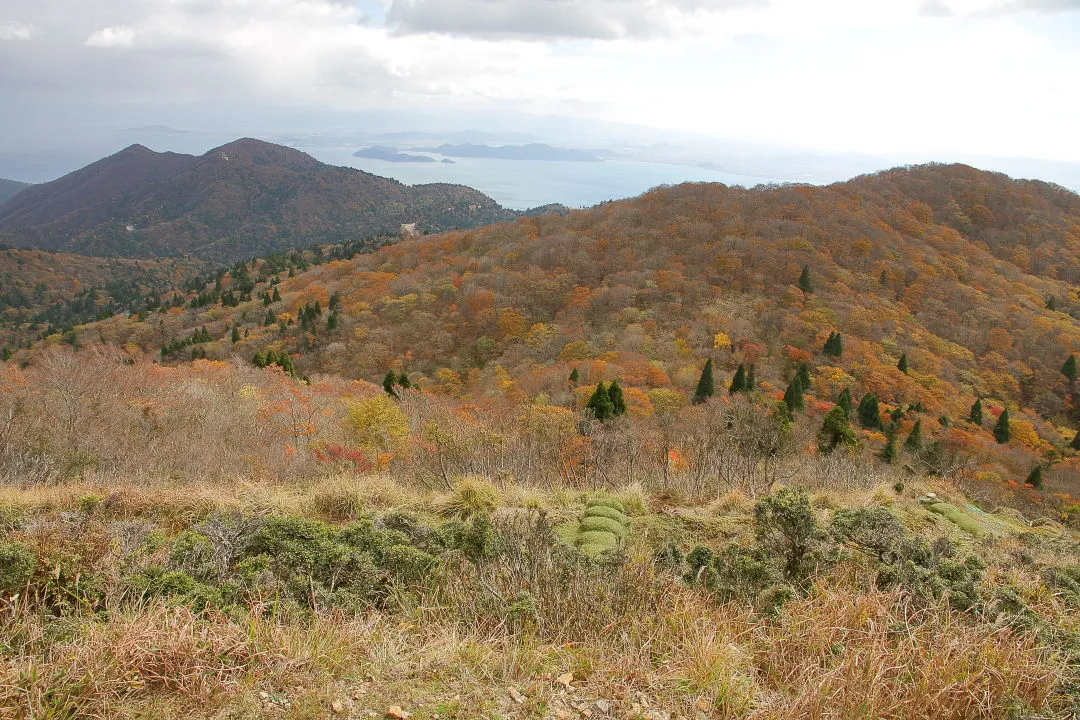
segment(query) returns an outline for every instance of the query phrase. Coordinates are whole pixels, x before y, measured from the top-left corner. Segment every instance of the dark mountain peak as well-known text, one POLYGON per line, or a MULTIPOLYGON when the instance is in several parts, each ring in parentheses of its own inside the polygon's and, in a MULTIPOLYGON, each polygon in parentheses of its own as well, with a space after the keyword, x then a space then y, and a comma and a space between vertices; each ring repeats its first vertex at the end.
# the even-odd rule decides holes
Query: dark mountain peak
POLYGON ((115 153, 112 157, 146 155, 156 155, 157 153, 149 148, 141 144, 135 143, 115 153))
POLYGON ((242 138, 213 149, 202 155, 204 159, 216 162, 239 162, 265 166, 276 166, 298 171, 312 170, 319 165, 318 161, 305 153, 295 149, 252 138, 242 138))

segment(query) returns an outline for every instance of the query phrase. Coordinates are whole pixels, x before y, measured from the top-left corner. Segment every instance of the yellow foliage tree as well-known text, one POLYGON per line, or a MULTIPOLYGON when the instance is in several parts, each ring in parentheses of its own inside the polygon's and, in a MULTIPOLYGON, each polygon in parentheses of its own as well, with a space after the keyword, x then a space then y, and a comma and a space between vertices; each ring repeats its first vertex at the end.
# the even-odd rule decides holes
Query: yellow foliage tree
POLYGON ((407 416, 388 395, 380 394, 365 400, 349 404, 345 420, 346 427, 351 431, 359 446, 367 453, 380 453, 393 452, 402 446, 409 434, 409 426, 407 416))

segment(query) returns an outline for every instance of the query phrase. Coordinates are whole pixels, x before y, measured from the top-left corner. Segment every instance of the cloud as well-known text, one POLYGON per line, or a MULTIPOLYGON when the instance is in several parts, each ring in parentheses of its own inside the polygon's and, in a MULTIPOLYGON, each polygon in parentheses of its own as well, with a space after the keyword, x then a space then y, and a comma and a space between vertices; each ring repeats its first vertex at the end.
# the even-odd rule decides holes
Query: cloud
POLYGON ((997 17, 1024 14, 1053 14, 1070 12, 1080 10, 1080 0, 926 0, 920 7, 920 11, 924 16, 941 17, 997 17))
POLYGON ((92 33, 86 41, 86 45, 91 47, 106 48, 129 47, 133 44, 136 32, 133 28, 125 26, 117 26, 113 27, 107 27, 92 33))
POLYGON ((656 38, 670 35, 700 15, 717 13, 739 7, 765 4, 763 0, 394 0, 386 16, 386 23, 400 33, 434 33, 481 38, 568 39, 587 39, 656 38))
POLYGON ((33 32, 33 28, 26 24, 15 21, 4 21, 0 23, 0 41, 15 40, 29 40, 33 32))

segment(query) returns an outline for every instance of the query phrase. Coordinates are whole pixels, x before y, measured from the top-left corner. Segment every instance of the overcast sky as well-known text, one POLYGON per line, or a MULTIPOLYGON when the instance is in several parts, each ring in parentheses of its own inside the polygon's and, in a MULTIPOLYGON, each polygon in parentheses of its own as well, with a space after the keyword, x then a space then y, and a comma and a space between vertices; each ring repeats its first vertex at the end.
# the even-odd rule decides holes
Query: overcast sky
POLYGON ((871 153, 1014 155, 1080 162, 1080 0, 357 0, 5 0, 0 7, 0 92, 4 98, 0 127, 7 143, 27 144, 46 133, 80 133, 108 107, 114 114, 173 125, 257 107, 289 107, 315 123, 323 113, 377 109, 549 115, 623 122, 708 133, 722 138, 871 153))

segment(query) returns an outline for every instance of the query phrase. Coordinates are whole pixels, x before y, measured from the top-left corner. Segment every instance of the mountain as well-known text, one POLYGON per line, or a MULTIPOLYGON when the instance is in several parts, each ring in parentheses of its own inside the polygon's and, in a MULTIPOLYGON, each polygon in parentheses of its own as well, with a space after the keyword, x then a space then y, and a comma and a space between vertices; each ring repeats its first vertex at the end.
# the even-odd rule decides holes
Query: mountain
POLYGON ((409 186, 357 170, 326 165, 299 151, 253 139, 242 139, 214 149, 201 156, 155 152, 137 144, 52 182, 37 185, 0 208, 0 240, 8 244, 89 255, 144 258, 189 255, 221 263, 289 248, 367 236, 396 234, 402 223, 416 223, 424 233, 474 226, 517 217, 486 196, 467 187, 445 184, 409 186))
POLYGON ((30 187, 30 184, 17 181, 0 178, 0 204, 4 203, 26 188, 30 187))
MULTIPOLYGON (((1080 421, 1080 399, 1060 370, 1067 356, 1080 350, 1080 196, 1051 184, 1011 179, 964 166, 928 166, 893 170, 826 187, 786 186, 747 189, 716 184, 689 184, 657 189, 638 198, 472 230, 419 238, 334 262, 306 255, 302 267, 256 263, 242 273, 263 278, 247 303, 169 315, 166 330, 152 312, 143 324, 111 319, 87 330, 151 351, 204 325, 213 341, 202 348, 208 358, 247 357, 269 349, 293 353, 298 371, 379 380, 388 368, 406 363, 413 383, 456 393, 514 393, 562 404, 578 403, 565 381, 575 367, 591 382, 618 378, 636 397, 653 388, 692 392, 706 358, 712 358, 721 377, 752 363, 762 392, 780 397, 800 362, 812 363, 811 413, 822 413, 846 386, 856 397, 873 392, 885 408, 917 408, 942 437, 977 448, 988 478, 1015 479, 1068 442, 1080 421), (1001 451, 986 428, 958 439, 950 434, 978 397, 998 412, 1009 407, 1021 441, 1001 451), (842 356, 822 354, 833 332, 842 334, 842 356), (271 281, 282 299, 268 305, 257 300, 271 281), (223 339, 234 324, 247 333, 238 344, 223 339), (327 329, 325 312, 335 296, 336 321, 327 329), (813 292, 803 292, 797 281, 805 267, 813 292), (285 325, 263 327, 268 309, 285 325), (317 301, 323 314, 309 315, 317 301)), ((876 435, 866 445, 879 449, 885 438, 876 435)), ((211 293, 210 285, 187 296, 211 293)))
POLYGON ((449 157, 463 157, 489 159, 514 160, 595 162, 603 159, 600 155, 590 151, 572 148, 559 148, 540 143, 533 143, 525 145, 506 145, 500 146, 478 145, 465 143, 457 145, 451 144, 444 144, 432 149, 418 148, 416 149, 436 153, 449 157))

